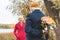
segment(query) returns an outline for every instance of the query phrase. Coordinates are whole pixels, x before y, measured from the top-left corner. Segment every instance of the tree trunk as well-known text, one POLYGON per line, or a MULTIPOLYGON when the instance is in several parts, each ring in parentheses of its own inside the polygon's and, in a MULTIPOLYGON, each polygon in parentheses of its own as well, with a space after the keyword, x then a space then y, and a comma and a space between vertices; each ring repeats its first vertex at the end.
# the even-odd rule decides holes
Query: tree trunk
POLYGON ((57 40, 60 40, 60 30, 59 32, 60 28, 60 10, 58 9, 57 11, 55 8, 51 8, 54 4, 51 2, 47 0, 44 0, 45 5, 48 12, 51 17, 55 19, 53 20, 55 20, 58 27, 58 29, 56 31, 57 36, 57 40))
POLYGON ((54 8, 52 8, 53 5, 55 5, 51 2, 47 0, 44 0, 45 5, 47 10, 48 10, 49 15, 54 19, 58 18, 57 19, 58 23, 59 21, 59 10, 57 10, 54 8))

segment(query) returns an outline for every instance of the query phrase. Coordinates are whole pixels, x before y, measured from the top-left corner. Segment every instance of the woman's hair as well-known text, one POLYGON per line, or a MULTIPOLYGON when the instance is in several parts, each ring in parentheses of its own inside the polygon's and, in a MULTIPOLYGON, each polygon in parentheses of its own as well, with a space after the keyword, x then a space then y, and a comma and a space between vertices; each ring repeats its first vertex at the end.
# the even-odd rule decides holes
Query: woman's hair
POLYGON ((18 20, 20 18, 22 18, 23 22, 25 21, 23 15, 18 16, 18 20))

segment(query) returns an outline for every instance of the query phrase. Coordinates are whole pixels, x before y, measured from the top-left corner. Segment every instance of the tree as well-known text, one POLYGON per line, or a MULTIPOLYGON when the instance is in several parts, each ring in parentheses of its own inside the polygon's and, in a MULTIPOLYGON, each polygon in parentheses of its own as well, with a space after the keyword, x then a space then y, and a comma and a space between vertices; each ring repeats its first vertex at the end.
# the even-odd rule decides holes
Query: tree
POLYGON ((44 1, 46 8, 47 9, 50 16, 55 19, 58 29, 57 30, 57 35, 59 36, 58 36, 57 37, 57 40, 60 40, 60 37, 58 37, 60 36, 60 34, 59 31, 60 33, 59 29, 60 31, 59 27, 60 29, 60 0, 44 0, 44 1))
POLYGON ((42 10, 45 14, 46 15, 47 15, 48 17, 49 13, 47 10, 45 5, 44 5, 40 8, 42 8, 42 10))
MULTIPOLYGON (((30 3, 34 0, 10 0, 12 3, 12 5, 10 5, 11 7, 12 13, 18 15, 19 16, 20 15, 24 15, 25 18, 26 16, 29 12, 30 11, 29 8, 29 3, 30 3)), ((43 12, 44 9, 44 13, 46 8, 47 7, 43 7, 46 5, 42 6, 40 3, 40 9, 41 8, 43 12)), ((41 0, 37 2, 41 3, 41 1, 41 0)), ((8 7, 9 7, 10 6, 8 6, 8 7)))
POLYGON ((55 20, 57 17, 58 21, 57 19, 58 23, 60 20, 59 16, 60 12, 59 14, 60 6, 60 0, 44 0, 44 2, 48 11, 50 16, 52 16, 55 20))
MULTIPOLYGON (((18 16, 23 15, 24 15, 25 18, 26 16, 29 12, 29 6, 28 6, 31 1, 32 0, 10 0, 12 4, 10 5, 11 7, 12 13, 18 15, 18 16)), ((9 6, 8 5, 8 7, 9 7, 9 6)))

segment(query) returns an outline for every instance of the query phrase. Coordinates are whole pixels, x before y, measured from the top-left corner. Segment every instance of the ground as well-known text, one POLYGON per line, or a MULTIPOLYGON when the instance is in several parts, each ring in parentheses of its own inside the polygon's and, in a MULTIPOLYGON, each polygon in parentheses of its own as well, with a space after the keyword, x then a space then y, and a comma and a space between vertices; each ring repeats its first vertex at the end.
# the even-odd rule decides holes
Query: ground
MULTIPOLYGON (((0 40, 15 40, 16 38, 13 33, 3 33, 1 34, 0 32, 0 40)), ((60 26, 56 29, 58 30, 55 30, 57 35, 57 40, 60 40, 60 26)))

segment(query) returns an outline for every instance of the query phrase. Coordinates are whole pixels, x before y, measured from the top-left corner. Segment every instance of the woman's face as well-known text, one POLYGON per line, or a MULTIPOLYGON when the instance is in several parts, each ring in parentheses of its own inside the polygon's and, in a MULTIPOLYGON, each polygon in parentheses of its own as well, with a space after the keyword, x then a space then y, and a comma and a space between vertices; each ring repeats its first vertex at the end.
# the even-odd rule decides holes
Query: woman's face
POLYGON ((20 22, 23 22, 23 18, 18 18, 19 23, 20 22))

